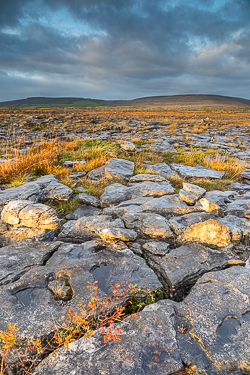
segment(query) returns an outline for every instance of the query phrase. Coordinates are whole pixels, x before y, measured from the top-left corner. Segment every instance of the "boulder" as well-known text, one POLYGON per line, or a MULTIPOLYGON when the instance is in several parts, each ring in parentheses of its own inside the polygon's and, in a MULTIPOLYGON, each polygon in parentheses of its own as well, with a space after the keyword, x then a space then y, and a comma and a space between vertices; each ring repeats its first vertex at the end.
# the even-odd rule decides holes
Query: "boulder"
POLYGON ((4 205, 14 200, 27 200, 31 202, 36 203, 43 199, 43 189, 41 185, 36 182, 31 182, 21 185, 15 187, 0 191, 0 205, 4 205))
POLYGON ((250 245, 250 222, 248 219, 244 218, 240 218, 233 215, 228 215, 223 218, 218 219, 218 221, 228 227, 232 242, 240 242, 246 245, 250 245))
POLYGON ((88 179, 93 180, 91 181, 97 182, 105 179, 105 165, 100 167, 99 167, 92 170, 87 174, 88 179))
POLYGON ((50 207, 43 204, 36 204, 29 201, 21 200, 15 200, 17 201, 12 201, 5 206, 1 214, 1 219, 4 223, 15 225, 38 229, 49 229, 56 230, 60 228, 60 223, 55 211, 55 210, 50 207))
POLYGON ((24 227, 8 225, 5 223, 7 227, 6 226, 6 230, 3 230, 3 228, 1 224, 0 235, 0 247, 9 245, 17 243, 26 239, 31 239, 31 238, 37 241, 52 241, 54 240, 56 236, 58 231, 54 230, 43 229, 35 228, 24 227))
POLYGON ((242 219, 232 215, 228 215, 223 218, 215 218, 212 214, 204 213, 196 214, 195 212, 190 214, 184 215, 179 217, 175 217, 169 220, 170 226, 178 237, 178 241, 182 242, 185 241, 189 242, 192 241, 196 241, 220 247, 227 246, 231 241, 236 242, 242 242, 246 244, 249 244, 250 225, 250 221, 246 219, 242 219))
POLYGON ((58 236, 58 240, 75 244, 80 244, 86 241, 89 241, 93 239, 99 238, 99 237, 96 233, 92 231, 87 228, 83 228, 76 224, 78 220, 70 220, 64 224, 61 232, 60 232, 58 236))
POLYGON ((237 198, 232 202, 227 204, 226 208, 225 209, 225 213, 243 218, 247 218, 250 219, 250 197, 245 197, 244 196, 237 198))
POLYGON ((92 206, 85 204, 82 205, 76 208, 77 209, 70 214, 67 214, 66 217, 67 220, 76 220, 82 217, 89 216, 94 216, 98 215, 102 213, 102 210, 92 206))
POLYGON ((138 234, 132 230, 125 229, 123 221, 121 219, 117 219, 113 220, 111 216, 105 215, 98 215, 100 216, 83 217, 76 221, 76 225, 84 231, 88 230, 95 233, 103 239, 106 240, 116 240, 114 239, 125 241, 135 240, 138 234))

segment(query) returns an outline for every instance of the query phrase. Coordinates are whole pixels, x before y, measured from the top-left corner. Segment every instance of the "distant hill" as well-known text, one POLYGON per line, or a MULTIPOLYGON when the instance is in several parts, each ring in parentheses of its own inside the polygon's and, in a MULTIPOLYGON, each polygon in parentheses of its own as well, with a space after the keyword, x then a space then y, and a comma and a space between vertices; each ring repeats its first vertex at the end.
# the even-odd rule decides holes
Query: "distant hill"
POLYGON ((18 107, 22 108, 31 107, 80 107, 103 106, 121 106, 144 107, 149 107, 188 108, 199 108, 210 107, 219 108, 223 107, 230 108, 235 108, 250 109, 250 100, 235 97, 231 97, 216 95, 205 95, 192 94, 188 95, 160 96, 145 97, 129 100, 105 100, 86 98, 82 98, 64 97, 60 98, 40 97, 32 97, 24 99, 10 101, 0 102, 0 107, 18 107))

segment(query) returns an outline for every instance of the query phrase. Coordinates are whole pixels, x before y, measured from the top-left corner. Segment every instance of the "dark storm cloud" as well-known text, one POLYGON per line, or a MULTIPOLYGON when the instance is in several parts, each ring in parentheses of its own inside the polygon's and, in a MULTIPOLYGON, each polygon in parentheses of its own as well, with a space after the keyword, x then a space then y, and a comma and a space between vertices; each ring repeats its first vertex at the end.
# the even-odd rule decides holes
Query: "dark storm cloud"
POLYGON ((35 95, 72 96, 91 96, 103 98, 131 98, 136 96, 187 93, 213 93, 250 97, 246 86, 250 79, 249 63, 250 59, 250 0, 196 0, 189 2, 182 0, 57 0, 12 0, 12 2, 0 2, 0 85, 6 89, 1 94, 0 100, 35 95))

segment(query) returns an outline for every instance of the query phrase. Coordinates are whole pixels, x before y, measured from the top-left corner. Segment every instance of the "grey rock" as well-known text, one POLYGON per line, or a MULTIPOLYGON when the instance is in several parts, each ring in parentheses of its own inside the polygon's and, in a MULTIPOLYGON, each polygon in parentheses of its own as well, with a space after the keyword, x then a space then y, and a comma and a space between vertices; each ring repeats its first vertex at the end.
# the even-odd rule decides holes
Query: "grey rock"
POLYGON ((150 200, 148 200, 140 205, 144 212, 151 212, 159 214, 166 217, 170 217, 174 215, 182 215, 188 213, 199 211, 203 211, 203 207, 188 206, 185 202, 184 203, 176 193, 175 195, 165 196, 158 198, 154 198, 150 200))
POLYGON ((205 211, 208 212, 212 213, 217 216, 221 216, 224 208, 238 197, 238 193, 234 191, 227 191, 223 192, 218 190, 213 190, 215 191, 207 192, 204 198, 200 199, 199 204, 201 204, 205 211))
POLYGON ((129 183, 140 182, 148 181, 157 182, 166 182, 167 180, 163 176, 151 174, 139 174, 130 178, 129 183))
POLYGON ((185 182, 183 182, 183 189, 188 192, 192 193, 198 196, 199 198, 203 196, 206 192, 207 191, 203 188, 199 186, 185 182))
MULTIPOLYGON (((87 287, 87 282, 98 281, 98 294, 99 298, 105 298, 105 293, 112 295, 112 285, 129 280, 129 285, 137 284, 140 288, 153 290, 162 287, 153 271, 148 267, 143 259, 135 255, 128 249, 114 251, 108 242, 97 241, 80 245, 62 244, 47 261, 45 265, 32 266, 16 280, 9 274, 4 274, 5 280, 11 277, 13 282, 0 286, 0 302, 2 307, 0 311, 0 329, 5 330, 7 323, 18 325, 18 337, 28 340, 32 338, 47 335, 52 331, 50 322, 54 321, 59 322, 62 314, 66 313, 69 307, 74 311, 79 309, 79 303, 88 304, 91 298, 91 291, 87 287), (70 300, 66 304, 60 301, 60 295, 56 294, 56 300, 51 292, 55 290, 53 281, 66 281, 73 293, 70 300)), ((31 264, 35 263, 25 252, 26 264, 31 260, 31 264)), ((39 252, 37 263, 46 256, 39 252)), ((16 267, 21 267, 20 262, 16 262, 16 267)), ((50 254, 56 249, 50 249, 50 254)), ((19 276, 23 269, 19 271, 19 276)))
POLYGON ((248 373, 250 364, 250 357, 249 348, 250 342, 249 338, 250 328, 249 300, 250 292, 250 269, 245 267, 232 267, 222 271, 208 273, 203 275, 183 302, 177 306, 179 316, 185 317, 191 324, 185 335, 179 335, 178 341, 183 360, 188 362, 194 358, 202 358, 197 355, 197 344, 203 354, 203 359, 196 370, 209 371, 208 373, 212 373, 224 375, 232 374, 237 375, 244 373, 248 373), (209 370, 208 364, 208 359, 214 368, 213 372, 209 370))
POLYGON ((129 180, 132 175, 133 175, 134 167, 134 163, 130 161, 123 159, 111 158, 108 163, 105 167, 105 175, 108 179, 112 180, 117 179, 125 180, 129 180))
POLYGON ((180 189, 179 194, 180 198, 188 204, 192 205, 196 203, 196 200, 197 202, 199 198, 200 197, 195 194, 191 192, 187 191, 183 189, 180 189))
POLYGON ((131 142, 129 142, 127 143, 121 144, 120 146, 122 150, 127 151, 135 151, 136 149, 135 145, 131 142))
POLYGON ((41 243, 33 240, 26 240, 21 242, 1 248, 0 255, 0 262, 1 266, 0 271, 0 285, 4 285, 16 281, 22 277, 30 269, 35 266, 44 265, 46 262, 58 248, 62 242, 45 242, 41 243))
POLYGON ((59 234, 58 236, 58 240, 65 242, 73 243, 76 244, 80 244, 86 241, 93 240, 91 239, 99 238, 99 236, 95 233, 86 228, 84 229, 76 225, 77 220, 70 220, 64 224, 62 230, 59 234))
POLYGON ((27 239, 33 239, 37 241, 53 241, 56 236, 58 232, 58 231, 54 230, 40 229, 36 228, 22 227, 17 226, 7 225, 7 230, 5 231, 1 231, 0 236, 0 247, 5 246, 12 244, 14 244, 27 239))
POLYGON ((193 167, 180 164, 176 164, 172 163, 171 168, 176 171, 183 177, 192 177, 205 178, 222 179, 225 174, 226 173, 222 171, 218 171, 210 168, 199 166, 193 167))
POLYGON ((78 197, 82 203, 84 203, 95 207, 99 207, 100 206, 100 202, 98 198, 89 194, 85 193, 80 193, 78 196, 78 197))
POLYGON ((36 204, 29 201, 21 200, 16 200, 8 203, 4 208, 1 214, 1 219, 4 223, 38 229, 50 229, 55 230, 60 228, 60 223, 55 211, 55 210, 48 206, 43 204, 36 204))
POLYGON ((54 175, 48 175, 40 178, 36 180, 36 184, 37 183, 44 189, 43 192, 43 199, 50 200, 48 199, 55 200, 66 200, 70 199, 73 195, 73 190, 67 186, 58 182, 54 175))
POLYGON ((11 201, 16 200, 28 200, 34 203, 36 203, 43 199, 43 189, 41 185, 36 182, 30 182, 28 183, 15 187, 0 191, 0 205, 2 205, 6 204, 11 201))
POLYGON ((172 228, 178 236, 178 242, 201 242, 206 244, 213 245, 220 247, 228 246, 232 238, 230 235, 230 229, 226 221, 214 217, 213 215, 204 213, 199 214, 191 213, 191 214, 182 216, 175 218, 170 219, 169 223, 172 228))
POLYGON ((175 171, 171 169, 169 165, 165 163, 160 163, 152 165, 147 164, 145 165, 148 171, 159 174, 160 175, 166 178, 176 176, 178 175, 175 171))
POLYGON ((135 231, 127 229, 112 227, 110 228, 99 228, 95 229, 95 233, 96 233, 104 240, 116 240, 129 241, 133 241, 136 239, 137 235, 137 234, 135 231))
POLYGON ((227 186, 227 188, 231 190, 242 191, 246 191, 250 190, 250 185, 237 182, 233 183, 227 186))
POLYGON ((194 224, 205 221, 209 219, 213 218, 213 216, 207 213, 202 212, 200 213, 192 213, 177 217, 174 217, 169 220, 169 224, 175 233, 175 234, 179 236, 184 234, 186 228, 194 224))
POLYGON ((80 172, 76 172, 69 175, 69 178, 74 179, 78 179, 83 177, 87 174, 86 173, 85 171, 78 171, 80 172))
POLYGON ((142 234, 152 237, 171 238, 175 237, 169 226, 167 221, 164 217, 160 215, 147 213, 148 214, 142 213, 136 213, 134 214, 128 214, 123 216, 122 218, 124 221, 127 228, 138 230, 142 234))
POLYGON ((151 255, 162 256, 166 255, 170 250, 169 247, 170 246, 169 244, 165 242, 155 241, 152 241, 144 243, 142 247, 144 255, 147 257, 151 255))
POLYGON ((94 216, 98 215, 102 213, 102 210, 88 205, 82 205, 78 207, 77 208, 73 213, 66 215, 66 219, 69 220, 76 220, 82 217, 89 216, 94 216))
POLYGON ((250 219, 250 197, 248 198, 242 197, 243 199, 240 198, 226 205, 225 212, 227 214, 238 216, 244 218, 244 217, 250 219))
POLYGON ((218 219, 219 223, 220 222, 229 228, 230 235, 233 242, 241 242, 247 244, 245 245, 249 245, 250 241, 250 222, 248 219, 244 218, 237 217, 233 215, 227 215, 226 217, 218 219))
POLYGON ((163 152, 176 152, 176 149, 170 144, 168 140, 163 140, 163 141, 151 144, 149 146, 152 151, 163 152))
POLYGON ((133 199, 137 197, 144 196, 160 196, 174 193, 174 189, 170 183, 168 182, 160 182, 160 183, 149 181, 142 181, 144 182, 130 184, 131 199, 132 198, 133 199))
POLYGON ((87 162, 85 161, 66 161, 62 164, 67 167, 72 167, 77 165, 81 165, 82 166, 87 165, 87 162))
POLYGON ((87 217, 79 219, 75 225, 84 230, 89 230, 95 233, 103 239, 106 240, 116 240, 114 239, 125 241, 135 240, 138 234, 132 230, 125 229, 123 221, 121 219, 117 219, 113 220, 111 216, 103 215, 98 215, 100 216, 87 217))
POLYGON ((103 179, 105 179, 105 165, 94 169, 89 172, 88 173, 87 175, 88 179, 92 180, 97 182, 103 179))
POLYGON ((103 207, 107 207, 115 205, 123 201, 125 201, 131 198, 131 193, 129 188, 128 187, 118 183, 116 183, 110 185, 104 189, 104 193, 102 195, 100 199, 101 205, 103 207))
POLYGON ((142 212, 142 208, 138 205, 130 203, 132 204, 128 205, 121 205, 110 207, 104 208, 103 213, 108 215, 112 215, 121 217, 127 214, 133 214, 142 212))
POLYGON ((195 243, 193 244, 185 245, 175 249, 170 250, 170 252, 163 257, 155 256, 149 256, 148 261, 152 268, 156 271, 160 278, 166 285, 169 290, 171 296, 175 298, 180 298, 186 295, 202 274, 215 270, 220 270, 233 265, 243 265, 246 263, 236 255, 224 249, 216 250, 195 243))
POLYGON ((240 173, 239 177, 241 177, 247 180, 250 180, 250 169, 245 169, 240 173))
POLYGON ((122 329, 121 340, 119 343, 111 342, 104 344, 100 331, 95 332, 91 340, 86 340, 82 339, 69 345, 69 350, 59 349, 59 356, 53 355, 48 360, 40 365, 36 372, 37 375, 51 375, 55 373, 62 375, 66 373, 77 374, 81 375, 86 374, 92 375, 96 374, 123 375, 141 375, 146 374, 169 375, 177 372, 182 369, 182 365, 180 353, 178 347, 174 325, 174 314, 173 302, 169 301, 162 301, 156 304, 146 307, 143 311, 138 313, 136 319, 129 317, 125 319, 123 323, 115 324, 112 328, 118 328, 122 329))

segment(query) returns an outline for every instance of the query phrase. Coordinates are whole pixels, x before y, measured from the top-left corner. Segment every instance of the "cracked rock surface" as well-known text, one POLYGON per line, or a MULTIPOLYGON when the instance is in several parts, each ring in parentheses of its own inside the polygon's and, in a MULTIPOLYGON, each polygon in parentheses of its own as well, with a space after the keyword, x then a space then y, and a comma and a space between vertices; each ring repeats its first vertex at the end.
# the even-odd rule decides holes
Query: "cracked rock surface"
MULTIPOLYGON (((174 188, 166 176, 168 167, 174 174, 191 172, 175 166, 156 165, 154 172, 134 175, 134 163, 111 158, 109 163, 103 166, 101 170, 88 172, 88 178, 103 175, 110 182, 99 199, 83 192, 76 196, 80 203, 74 211, 66 215, 62 227, 55 211, 50 207, 39 202, 46 197, 51 200, 70 200, 73 193, 69 188, 59 183, 53 175, 45 176, 17 187, 0 191, 1 214, 0 227, 0 330, 4 330, 8 323, 18 326, 18 336, 27 344, 35 337, 43 337, 51 333, 50 321, 59 321, 69 308, 76 311, 80 303, 88 304, 92 292, 86 287, 88 282, 98 282, 98 297, 103 298, 112 293, 111 285, 127 282, 145 290, 155 291, 161 289, 168 298, 157 301, 138 313, 136 318, 129 317, 113 326, 123 328, 120 343, 109 342, 105 344, 99 330, 94 333, 91 341, 80 339, 70 344, 70 350, 59 349, 59 355, 45 360, 34 373, 39 374, 66 374, 155 374, 166 375, 177 374, 188 363, 196 364, 197 369, 212 375, 237 375, 250 374, 249 342, 250 306, 249 302, 250 294, 249 242, 250 224, 248 212, 250 199, 249 193, 232 191, 216 191, 206 192, 203 188, 185 181, 179 194, 175 194, 174 188)), ((207 168, 192 167, 202 175, 210 173, 207 168)), ((217 178, 222 178, 222 172, 211 170, 219 173, 217 178)))

